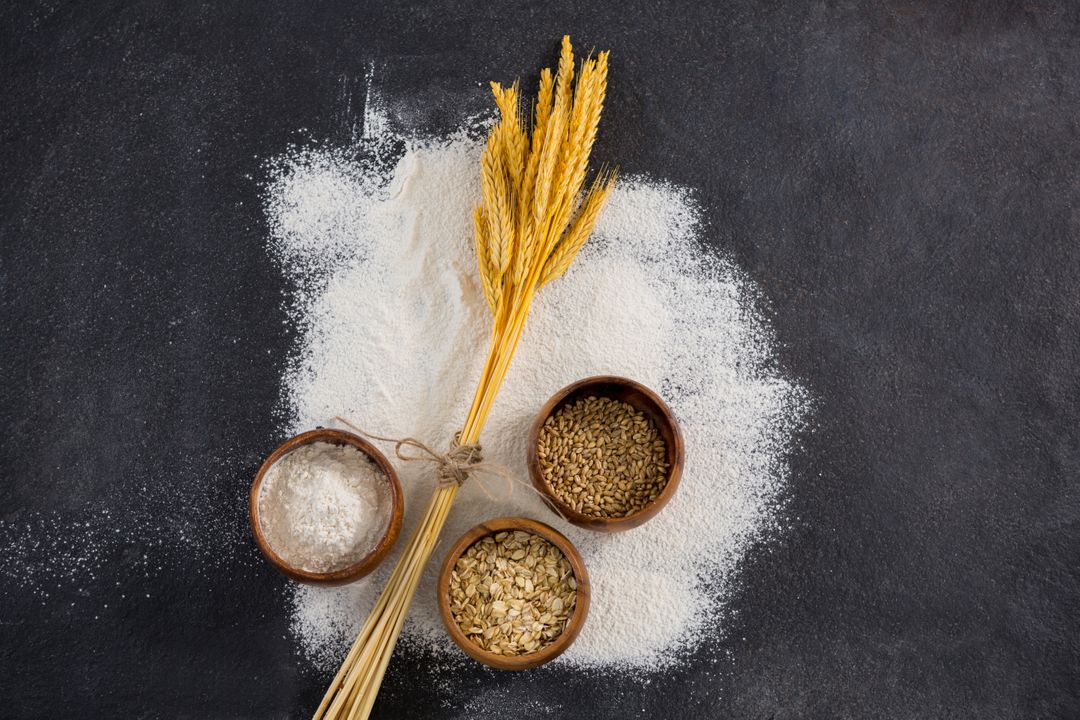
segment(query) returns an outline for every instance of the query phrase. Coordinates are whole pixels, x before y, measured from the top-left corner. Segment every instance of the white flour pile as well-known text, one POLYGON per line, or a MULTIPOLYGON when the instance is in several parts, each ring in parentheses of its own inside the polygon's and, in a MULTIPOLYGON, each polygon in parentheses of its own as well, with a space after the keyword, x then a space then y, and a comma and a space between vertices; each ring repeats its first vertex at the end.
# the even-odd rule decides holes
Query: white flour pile
MULTIPOLYGON (((712 632, 722 632, 723 609, 745 548, 769 525, 786 473, 785 452, 804 413, 804 393, 773 368, 770 332, 755 313, 755 291, 742 273, 702 248, 697 210, 688 190, 638 176, 621 180, 591 239, 567 275, 540 292, 512 367, 482 436, 486 459, 506 465, 525 480, 525 433, 534 415, 549 395, 572 381, 594 374, 622 374, 658 390, 681 419, 688 457, 679 493, 659 516, 640 528, 616 536, 588 532, 562 522, 527 490, 493 503, 472 479, 460 493, 406 623, 403 638, 449 660, 465 657, 451 644, 438 617, 432 582, 449 544, 475 523, 498 516, 521 515, 542 519, 564 532, 580 549, 588 565, 594 591, 589 618, 579 639, 558 662, 590 667, 659 668, 676 663, 712 632)), ((296 151, 279 159, 266 197, 274 255, 297 286, 295 311, 305 334, 285 386, 295 432, 326 424, 339 414, 380 435, 413 436, 444 447, 463 420, 484 359, 490 319, 477 282, 469 212, 478 195, 479 144, 462 134, 437 142, 390 135, 383 125, 380 135, 353 149, 296 151), (360 160, 391 141, 404 141, 407 149, 395 165, 360 160)), ((336 668, 392 569, 396 552, 369 578, 338 590, 293 586, 293 630, 306 656, 322 668, 336 668)), ((408 498, 400 551, 432 491, 431 468, 423 463, 398 464, 408 498)), ((506 496, 501 482, 488 481, 488 490, 506 496)))
POLYGON ((270 467, 260 485, 258 501, 260 524, 268 544, 287 564, 311 572, 328 572, 354 565, 371 552, 385 533, 391 516, 391 495, 387 477, 364 453, 352 446, 317 442, 291 450, 270 467))

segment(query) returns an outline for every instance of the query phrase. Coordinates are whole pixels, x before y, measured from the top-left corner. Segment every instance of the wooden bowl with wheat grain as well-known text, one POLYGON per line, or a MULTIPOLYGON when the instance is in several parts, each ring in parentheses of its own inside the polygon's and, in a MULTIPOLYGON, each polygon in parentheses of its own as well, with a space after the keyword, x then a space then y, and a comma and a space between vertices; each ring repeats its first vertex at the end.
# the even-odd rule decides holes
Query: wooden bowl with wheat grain
POLYGON ((530 430, 527 448, 527 464, 532 483, 557 513, 570 522, 581 527, 602 532, 620 532, 640 526, 657 515, 676 493, 685 460, 685 450, 682 432, 672 411, 656 393, 644 385, 624 377, 606 375, 589 377, 566 386, 553 395, 539 411, 530 430), (668 466, 666 482, 658 496, 637 512, 623 517, 604 517, 585 514, 574 509, 556 494, 542 471, 539 453, 539 441, 541 430, 548 419, 566 406, 591 396, 608 398, 626 403, 646 416, 653 423, 666 447, 666 462, 668 466))
POLYGON ((288 439, 274 450, 265 460, 257 473, 250 490, 249 499, 249 519, 256 544, 269 562, 278 570, 290 578, 304 583, 329 586, 347 584, 363 577, 373 571, 388 554, 399 536, 403 520, 404 496, 400 482, 393 467, 385 456, 368 441, 350 432, 328 428, 318 428, 288 439), (389 486, 391 497, 390 518, 385 531, 376 545, 369 553, 353 564, 327 572, 313 572, 291 565, 276 552, 266 538, 259 514, 259 495, 263 480, 270 468, 288 453, 300 447, 318 442, 352 446, 364 454, 380 468, 389 486))
POLYGON ((484 522, 470 529, 457 540, 446 555, 436 586, 438 604, 440 615, 450 637, 469 657, 492 668, 503 670, 524 670, 538 667, 554 659, 568 649, 580 632, 588 612, 591 591, 588 574, 579 552, 567 538, 553 528, 539 521, 520 517, 505 517, 484 522), (457 561, 470 547, 483 538, 505 531, 521 531, 541 537, 559 549, 570 564, 577 587, 574 611, 560 634, 548 645, 532 653, 511 656, 497 654, 484 649, 466 636, 455 620, 450 604, 450 586, 457 561))

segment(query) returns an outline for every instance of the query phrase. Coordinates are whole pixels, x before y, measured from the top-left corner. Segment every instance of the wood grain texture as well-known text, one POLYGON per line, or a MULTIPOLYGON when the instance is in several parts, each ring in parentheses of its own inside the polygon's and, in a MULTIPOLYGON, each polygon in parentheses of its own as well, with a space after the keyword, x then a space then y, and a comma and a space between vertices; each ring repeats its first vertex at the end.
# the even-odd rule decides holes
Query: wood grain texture
POLYGON ((382 453, 366 440, 352 433, 336 429, 318 428, 290 438, 280 445, 268 456, 259 469, 251 486, 249 497, 249 513, 251 529, 257 545, 268 561, 277 569, 294 580, 317 585, 340 585, 349 583, 364 577, 376 568, 391 550, 400 533, 404 511, 404 498, 400 482, 393 467, 382 453), (354 564, 330 572, 311 572, 291 565, 275 552, 266 539, 259 516, 258 499, 261 484, 270 467, 288 453, 300 447, 318 442, 323 442, 338 445, 349 445, 361 451, 379 466, 387 480, 391 493, 391 516, 386 530, 373 550, 354 564))
POLYGON ((493 668, 514 671, 536 668, 554 659, 568 649, 580 632, 587 617, 591 594, 589 578, 583 559, 572 543, 563 535, 545 523, 523 517, 503 517, 479 524, 462 535, 449 550, 443 563, 437 584, 439 612, 448 633, 454 641, 469 657, 493 668), (453 570, 458 559, 469 547, 482 538, 499 532, 521 530, 544 538, 560 549, 571 565, 577 584, 577 596, 575 609, 562 633, 549 645, 534 653, 514 656, 497 655, 480 648, 463 633, 454 620, 449 603, 449 587, 453 570))
POLYGON ((677 490, 685 461, 685 446, 683 436, 676 419, 670 409, 656 393, 643 385, 627 378, 606 375, 586 378, 566 386, 551 397, 539 411, 531 427, 528 438, 527 463, 532 483, 557 513, 570 522, 581 527, 604 532, 622 532, 639 526, 656 516, 672 498, 677 490), (556 495, 542 473, 538 455, 538 442, 541 429, 548 418, 567 405, 590 396, 607 397, 626 403, 643 413, 653 422, 665 443, 669 468, 667 483, 656 499, 637 512, 626 517, 608 518, 586 515, 574 509, 556 495))

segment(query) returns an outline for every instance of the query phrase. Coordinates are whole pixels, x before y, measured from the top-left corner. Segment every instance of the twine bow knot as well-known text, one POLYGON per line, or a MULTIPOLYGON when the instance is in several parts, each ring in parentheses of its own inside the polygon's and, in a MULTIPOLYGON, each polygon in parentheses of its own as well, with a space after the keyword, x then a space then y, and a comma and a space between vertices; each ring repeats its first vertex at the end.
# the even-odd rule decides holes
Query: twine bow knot
MULTIPOLYGON (((433 462, 436 466, 436 474, 439 487, 455 486, 460 487, 474 473, 485 473, 499 477, 507 482, 511 498, 516 484, 522 486, 541 498, 548 507, 565 520, 564 514, 546 497, 530 484, 517 479, 508 468, 500 464, 484 462, 481 444, 460 444, 460 432, 455 434, 450 449, 445 453, 440 453, 421 441, 411 437, 401 438, 382 437, 365 431, 341 416, 333 418, 363 436, 380 441, 395 443, 395 456, 404 462, 433 462), (419 454, 406 454, 402 450, 406 446, 418 449, 419 454)), ((482 482, 477 481, 477 486, 492 500, 497 499, 482 482)))
POLYGON ((460 432, 455 434, 450 450, 444 453, 440 453, 418 439, 410 437, 394 438, 379 436, 365 431, 338 415, 334 419, 360 434, 375 440, 394 443, 395 456, 405 462, 435 462, 437 479, 440 487, 452 485, 462 486, 472 473, 484 472, 502 477, 511 482, 515 481, 508 469, 501 465, 483 462, 482 447, 478 444, 460 444, 460 432), (416 448, 420 454, 408 454, 402 451, 405 446, 416 448))
POLYGON ((401 460, 407 462, 421 461, 435 463, 438 482, 441 487, 454 484, 462 486, 473 472, 486 472, 503 476, 508 476, 508 470, 502 466, 483 462, 482 447, 478 444, 460 444, 460 433, 456 433, 450 450, 444 453, 439 453, 424 443, 414 438, 408 437, 400 439, 377 438, 395 443, 395 455, 401 460), (406 445, 418 449, 423 454, 407 454, 401 451, 406 445))

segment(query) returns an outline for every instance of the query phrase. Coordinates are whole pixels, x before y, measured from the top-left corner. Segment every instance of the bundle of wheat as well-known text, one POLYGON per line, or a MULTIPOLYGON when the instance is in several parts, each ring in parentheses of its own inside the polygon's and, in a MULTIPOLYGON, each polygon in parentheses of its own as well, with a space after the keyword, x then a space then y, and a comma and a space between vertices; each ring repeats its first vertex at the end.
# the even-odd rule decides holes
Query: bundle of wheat
POLYGON ((506 88, 492 82, 491 87, 502 118, 491 132, 481 159, 482 202, 474 210, 475 245, 481 286, 493 317, 492 334, 486 363, 462 429, 456 440, 457 480, 439 483, 421 521, 379 599, 313 717, 351 720, 368 717, 424 568, 436 544, 468 464, 479 460, 479 435, 518 345, 535 292, 543 285, 563 275, 590 234, 614 183, 615 172, 600 171, 582 198, 588 164, 605 98, 608 52, 582 62, 575 84, 574 59, 569 37, 564 37, 557 72, 543 69, 530 132, 522 118, 518 83, 506 88))

